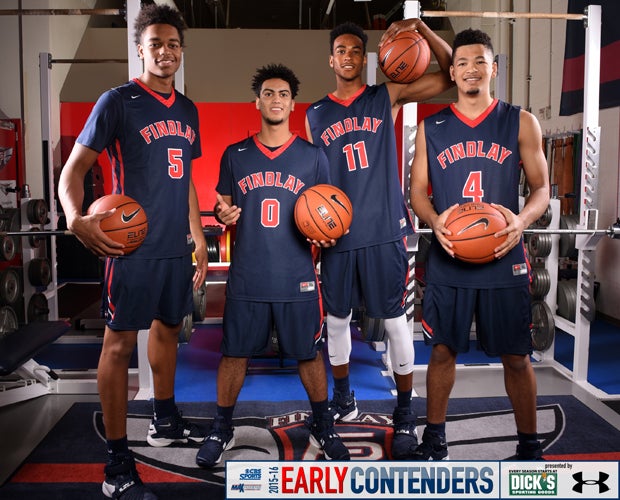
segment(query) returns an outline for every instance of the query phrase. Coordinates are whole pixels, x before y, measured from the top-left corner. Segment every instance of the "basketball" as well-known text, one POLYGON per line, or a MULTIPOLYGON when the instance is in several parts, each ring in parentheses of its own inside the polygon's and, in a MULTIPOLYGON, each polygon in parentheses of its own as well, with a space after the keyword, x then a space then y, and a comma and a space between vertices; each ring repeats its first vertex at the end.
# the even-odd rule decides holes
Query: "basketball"
POLYGON ((311 187, 302 192, 296 202, 294 212, 295 223, 302 234, 312 240, 320 241, 340 238, 348 229, 352 220, 352 206, 350 200, 343 191, 334 186, 326 184, 320 184, 311 187))
POLYGON ((506 221, 502 213, 486 202, 469 202, 456 207, 450 214, 445 223, 445 227, 451 231, 452 235, 446 236, 453 244, 453 250, 457 258, 463 261, 478 264, 490 262, 494 259, 494 249, 505 241, 506 236, 495 238, 494 234, 507 226, 506 221))
POLYGON ((390 41, 382 45, 379 51, 378 59, 379 65, 383 73, 392 81, 398 83, 411 83, 423 75, 429 66, 431 57, 431 52, 428 43, 421 34, 416 31, 406 31, 398 34, 390 41))
POLYGON ((102 212, 116 208, 116 212, 109 217, 100 221, 100 227, 106 235, 115 241, 125 245, 124 251, 125 255, 129 254, 136 250, 142 243, 146 236, 148 228, 148 223, 145 211, 139 203, 131 197, 120 194, 110 194, 97 199, 89 207, 87 212, 89 215, 102 212))

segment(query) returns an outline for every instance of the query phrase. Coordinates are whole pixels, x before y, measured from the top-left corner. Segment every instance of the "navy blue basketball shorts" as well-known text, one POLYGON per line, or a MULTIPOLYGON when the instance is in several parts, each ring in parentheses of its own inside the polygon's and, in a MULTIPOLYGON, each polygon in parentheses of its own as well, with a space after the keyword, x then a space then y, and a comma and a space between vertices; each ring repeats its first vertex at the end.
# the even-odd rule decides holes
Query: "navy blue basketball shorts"
POLYGON ((321 266, 322 291, 326 311, 338 317, 347 317, 352 308, 364 306, 369 317, 376 318, 392 318, 401 316, 405 311, 405 303, 409 273, 409 266, 405 240, 397 241, 344 252, 332 251, 323 252, 321 266))
POLYGON ((194 272, 191 254, 182 257, 162 259, 140 259, 106 258, 103 298, 103 309, 108 327, 117 331, 131 331, 149 329, 153 320, 158 319, 168 325, 176 325, 182 322, 184 317, 193 311, 192 279, 194 272))
POLYGON ((323 314, 318 300, 298 302, 258 302, 228 298, 227 296, 223 318, 223 339, 220 350, 224 355, 232 357, 248 357, 264 354, 270 351, 273 328, 277 332, 278 350, 282 357, 299 360, 310 360, 315 358, 323 343, 323 314))
POLYGON ((507 354, 524 355, 532 353, 531 329, 531 298, 528 285, 508 288, 490 289, 472 289, 428 284, 424 291, 422 325, 426 345, 445 344, 457 353, 468 352, 472 320, 475 320, 475 326, 478 348, 484 351, 487 355, 495 357, 507 354))

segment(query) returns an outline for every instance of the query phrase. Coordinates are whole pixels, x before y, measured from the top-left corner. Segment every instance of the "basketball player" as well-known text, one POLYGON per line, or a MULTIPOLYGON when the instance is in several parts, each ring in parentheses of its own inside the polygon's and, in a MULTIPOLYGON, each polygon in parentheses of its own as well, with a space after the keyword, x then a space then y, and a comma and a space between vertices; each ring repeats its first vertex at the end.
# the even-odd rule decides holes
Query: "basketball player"
POLYGON ((174 399, 174 383, 178 337, 183 318, 193 310, 192 283, 197 289, 204 280, 207 269, 206 241, 202 229, 196 192, 191 179, 192 161, 201 155, 197 109, 192 102, 173 88, 173 78, 181 62, 185 25, 178 11, 166 6, 149 5, 140 11, 135 22, 137 50, 144 63, 144 73, 139 77, 100 96, 60 175, 58 191, 69 228, 86 247, 99 256, 105 256, 104 301, 106 324, 97 376, 106 434, 108 454, 103 492, 107 497, 125 499, 155 499, 155 495, 143 485, 138 475, 132 455, 128 448, 126 422, 129 361, 136 345, 138 330, 149 329, 148 352, 154 383, 154 418, 148 433, 148 443, 154 446, 166 446, 172 442, 204 441, 203 430, 181 418, 174 399), (106 236, 99 227, 99 221, 111 215, 110 211, 82 216, 85 175, 105 148, 113 168, 113 192, 131 196, 143 206, 149 221, 148 233, 142 245, 130 255, 123 256, 123 247, 106 236), (196 269, 192 268, 192 249, 195 253, 196 269))
POLYGON ((293 216, 295 203, 303 189, 329 181, 327 159, 322 151, 291 132, 289 128, 289 116, 294 109, 299 81, 290 69, 281 65, 269 65, 258 69, 253 78, 252 88, 256 96, 256 108, 261 112, 261 130, 256 134, 227 148, 222 156, 217 191, 216 213, 222 222, 228 224, 237 221, 234 253, 229 270, 223 324, 222 356, 217 374, 217 407, 212 429, 195 460, 199 466, 210 468, 220 462, 224 451, 234 445, 233 411, 245 377, 249 358, 265 352, 270 345, 272 330, 277 330, 280 355, 298 360, 299 376, 308 395, 313 417, 310 432, 310 442, 323 452, 327 459, 349 460, 349 452, 334 429, 334 422, 329 412, 326 371, 321 353, 323 316, 311 245, 297 229, 293 216))
POLYGON ((408 326, 404 307, 407 290, 408 262, 405 237, 413 231, 399 178, 394 122, 400 108, 408 102, 426 100, 448 89, 451 85, 448 75, 451 53, 449 46, 435 34, 420 19, 410 19, 391 24, 380 43, 388 41, 401 31, 417 30, 426 38, 442 70, 424 75, 411 84, 386 83, 369 87, 363 83, 362 74, 366 61, 367 34, 358 26, 348 22, 331 30, 329 63, 336 77, 336 90, 308 108, 306 125, 308 137, 325 151, 329 160, 332 181, 348 195, 352 202, 354 217, 348 234, 341 238, 337 245, 322 251, 321 273, 327 316, 328 350, 334 381, 334 395, 330 407, 335 420, 351 421, 358 413, 354 392, 350 389, 349 364, 351 350, 350 323, 353 307, 364 305, 368 317, 384 319, 386 337, 397 390, 397 404, 393 413, 395 433, 391 453, 394 459, 408 459, 418 445, 415 427, 416 416, 411 407, 414 356, 413 341, 408 326))
POLYGON ((433 346, 427 373, 427 425, 415 456, 420 460, 448 459, 445 426, 448 398, 454 383, 457 353, 468 351, 471 324, 474 315, 479 345, 490 356, 500 356, 503 364, 505 388, 513 406, 518 435, 517 458, 525 460, 540 459, 542 451, 537 437, 536 418, 536 381, 530 358, 532 350, 530 329, 531 309, 529 289, 529 268, 522 239, 522 232, 542 215, 549 203, 549 184, 546 161, 541 147, 542 139, 540 126, 532 114, 491 97, 490 84, 497 72, 490 36, 480 31, 468 29, 456 35, 453 46, 453 61, 450 72, 458 91, 457 102, 421 123, 416 138, 415 156, 411 170, 411 203, 416 215, 434 230, 426 265, 426 286, 423 303, 423 327, 426 343, 433 346), (506 241, 495 249, 495 260, 486 264, 468 264, 456 259, 444 225, 447 217, 457 205, 469 201, 492 202, 506 218, 507 227, 496 234, 507 235, 506 241), (519 213, 519 184, 521 173, 525 174, 529 195, 519 213), (428 195, 428 186, 432 184, 432 201, 428 195), (475 152, 470 152, 469 144, 475 144, 475 152))

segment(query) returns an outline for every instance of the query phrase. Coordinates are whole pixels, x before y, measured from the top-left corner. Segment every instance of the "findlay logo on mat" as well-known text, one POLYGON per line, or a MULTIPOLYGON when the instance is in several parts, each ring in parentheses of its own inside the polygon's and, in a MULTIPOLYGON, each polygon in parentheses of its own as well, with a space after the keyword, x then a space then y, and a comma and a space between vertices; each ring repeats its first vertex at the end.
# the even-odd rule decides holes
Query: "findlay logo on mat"
MULTIPOLYGON (((298 410, 265 417, 248 416, 234 418, 235 445, 225 452, 221 463, 211 469, 202 469, 196 465, 195 458, 200 445, 196 443, 178 444, 157 448, 147 445, 146 438, 152 414, 128 414, 128 441, 136 459, 159 470, 214 484, 225 485, 225 464, 226 460, 259 461, 305 461, 324 460, 323 452, 309 443, 309 430, 305 423, 310 412, 298 410)), ((513 413, 511 409, 448 416, 447 431, 451 457, 466 456, 473 460, 505 460, 510 458, 516 447, 513 413)), ((336 424, 336 429, 348 448, 353 460, 389 460, 393 434, 391 408, 390 413, 362 412, 354 422, 336 424)), ((538 408, 537 417, 544 448, 557 439, 565 426, 564 415, 559 405, 552 404, 538 408)), ((102 413, 96 410, 93 421, 100 439, 104 440, 102 413)), ((185 413, 184 417, 208 429, 213 418, 201 418, 185 413)), ((417 423, 423 426, 423 418, 417 423)))

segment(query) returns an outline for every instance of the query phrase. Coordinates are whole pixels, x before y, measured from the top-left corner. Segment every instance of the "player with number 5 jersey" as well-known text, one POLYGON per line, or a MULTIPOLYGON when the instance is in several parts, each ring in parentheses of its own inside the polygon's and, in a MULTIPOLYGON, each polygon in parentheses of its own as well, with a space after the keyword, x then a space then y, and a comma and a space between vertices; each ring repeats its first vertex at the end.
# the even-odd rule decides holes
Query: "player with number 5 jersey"
POLYGON ((189 206, 187 202, 187 195, 191 178, 191 161, 201 156, 197 107, 184 95, 174 90, 168 94, 158 93, 136 78, 122 86, 107 91, 99 99, 77 140, 81 144, 97 151, 107 150, 112 166, 112 192, 125 194, 137 200, 143 207, 151 224, 145 242, 132 255, 136 258, 153 258, 176 257, 189 254, 193 249, 189 231, 189 206))
POLYGON ((58 195, 65 214, 68 228, 96 256, 106 257, 102 308, 105 314, 106 324, 97 372, 97 384, 101 402, 108 460, 104 469, 105 477, 101 490, 105 496, 122 500, 155 500, 157 496, 141 482, 128 441, 126 420, 129 364, 136 345, 139 330, 148 330, 148 359, 152 373, 154 417, 148 429, 146 439, 150 446, 164 447, 174 443, 201 442, 205 439, 203 429, 183 418, 175 403, 174 390, 178 336, 185 316, 191 314, 193 307, 192 288, 199 288, 204 282, 208 266, 207 247, 201 223, 198 199, 192 179, 192 162, 201 155, 197 107, 173 87, 174 77, 181 64, 186 26, 178 10, 165 5, 145 5, 140 10, 133 24, 138 55, 144 64, 144 72, 132 81, 106 92, 100 97, 77 140, 59 178, 58 195), (123 194, 135 199, 144 209, 150 224, 143 245, 129 255, 120 244, 102 232, 100 221, 112 216, 110 211, 104 210, 83 214, 85 177, 105 149, 112 167, 112 194, 123 194))

